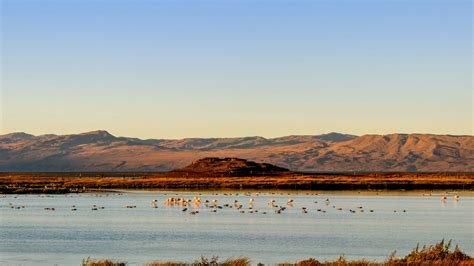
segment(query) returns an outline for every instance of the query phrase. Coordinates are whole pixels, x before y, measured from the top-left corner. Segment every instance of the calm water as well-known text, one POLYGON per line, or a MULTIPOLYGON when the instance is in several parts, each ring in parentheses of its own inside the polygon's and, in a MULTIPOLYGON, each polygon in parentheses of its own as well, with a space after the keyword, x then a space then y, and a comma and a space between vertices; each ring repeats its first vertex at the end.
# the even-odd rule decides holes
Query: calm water
POLYGON ((405 255, 419 242, 432 244, 444 238, 451 239, 470 255, 474 255, 474 198, 472 193, 461 193, 461 201, 455 201, 450 193, 445 203, 440 201, 441 192, 428 196, 422 192, 410 193, 368 194, 328 192, 311 192, 317 194, 278 192, 263 192, 244 195, 245 191, 219 192, 173 192, 155 191, 100 194, 48 195, 7 195, 0 199, 0 265, 79 265, 84 257, 123 259, 133 265, 156 260, 175 260, 191 262, 202 255, 207 256, 217 255, 221 258, 244 256, 250 257, 254 263, 292 262, 306 258, 333 259, 343 254, 348 258, 365 258, 382 261, 395 249, 399 255, 405 255), (237 209, 224 207, 214 212, 202 205, 195 208, 200 213, 193 215, 183 212, 180 206, 168 207, 164 205, 165 198, 181 196, 191 199, 201 193, 202 201, 217 199, 218 205, 233 204, 235 199, 241 202, 246 213, 240 213, 237 209), (288 208, 280 214, 275 213, 268 204, 270 199, 275 199, 277 204, 288 208), (249 198, 255 199, 254 206, 258 213, 247 213, 249 198), (158 208, 150 208, 150 201, 158 199, 158 208), (91 209, 94 204, 106 208, 95 211, 91 209), (286 205, 289 198, 294 199, 293 207, 286 205), (10 203, 14 206, 26 206, 20 209, 10 208, 10 203), (71 205, 76 205, 77 211, 71 211, 71 205), (302 207, 307 207, 308 213, 302 213, 302 207), (364 212, 359 211, 358 206, 363 206, 364 212), (43 208, 55 208, 54 212, 43 208), (135 204, 136 208, 125 208, 135 204), (357 210, 352 214, 349 209, 357 210))

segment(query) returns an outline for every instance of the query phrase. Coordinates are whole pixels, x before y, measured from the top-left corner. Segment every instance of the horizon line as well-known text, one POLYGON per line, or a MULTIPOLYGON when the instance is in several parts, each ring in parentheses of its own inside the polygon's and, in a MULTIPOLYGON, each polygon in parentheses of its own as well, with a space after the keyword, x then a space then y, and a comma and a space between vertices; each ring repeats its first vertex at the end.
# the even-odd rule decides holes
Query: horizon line
POLYGON ((255 138, 274 139, 286 137, 297 136, 323 136, 328 135, 335 134, 354 137, 371 136, 377 136, 400 135, 423 135, 442 136, 465 137, 474 137, 474 135, 464 134, 454 134, 426 133, 420 133, 416 132, 410 133, 395 132, 384 134, 369 133, 360 135, 348 133, 344 133, 338 132, 333 131, 325 133, 305 134, 293 134, 285 135, 274 137, 267 137, 260 135, 247 135, 243 136, 223 137, 209 136, 211 137, 194 137, 172 138, 155 137, 147 138, 120 135, 111 133, 110 134, 110 130, 98 129, 97 130, 85 131, 78 133, 73 133, 59 134, 55 133, 33 134, 26 132, 22 131, 18 131, 2 134, 0 136, 3 136, 17 134, 25 134, 33 136, 38 137, 50 135, 57 136, 80 135, 88 134, 93 133, 105 133, 117 138, 132 138, 144 140, 160 139, 165 140, 173 140, 196 139, 222 139, 245 138, 255 138))

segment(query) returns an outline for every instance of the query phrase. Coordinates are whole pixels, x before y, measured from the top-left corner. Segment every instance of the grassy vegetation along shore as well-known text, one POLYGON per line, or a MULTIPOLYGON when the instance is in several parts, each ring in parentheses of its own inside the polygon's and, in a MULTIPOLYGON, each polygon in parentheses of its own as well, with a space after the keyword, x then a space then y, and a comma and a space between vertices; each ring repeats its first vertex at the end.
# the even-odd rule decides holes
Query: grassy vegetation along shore
MULTIPOLYGON (((401 258, 397 258, 394 252, 388 256, 384 262, 377 262, 364 259, 356 260, 348 260, 342 256, 333 261, 320 261, 314 258, 310 258, 305 260, 289 263, 291 262, 278 263, 277 266, 288 266, 292 265, 301 266, 341 266, 345 265, 362 266, 397 266, 408 265, 412 266, 431 265, 446 266, 461 265, 463 266, 474 265, 474 259, 470 256, 463 252, 456 245, 453 250, 451 246, 451 241, 446 242, 443 240, 434 245, 423 246, 422 249, 418 246, 407 255, 401 258)), ((256 263, 245 257, 236 258, 232 258, 220 261, 218 257, 207 258, 203 257, 190 263, 180 262, 167 262, 157 261, 144 264, 147 266, 226 266, 248 266, 252 264, 264 265, 260 263, 256 263)), ((110 260, 96 260, 88 258, 82 261, 82 266, 126 266, 126 262, 110 260)))
POLYGON ((64 193, 85 192, 92 189, 217 189, 225 188, 268 189, 329 190, 378 189, 403 189, 407 190, 420 189, 472 189, 474 184, 474 173, 428 173, 408 172, 324 173, 300 173, 266 163, 259 163, 237 158, 222 158, 211 157, 198 160, 183 168, 167 172, 95 172, 35 173, 0 173, 0 193, 64 193))
POLYGON ((250 189, 288 189, 311 190, 338 190, 371 189, 383 190, 398 189, 410 190, 421 189, 459 189, 472 190, 474 186, 474 173, 365 173, 343 174, 305 174, 291 173, 269 176, 233 176, 217 177, 195 176, 189 177, 169 176, 165 173, 0 173, 0 193, 77 193, 100 189, 213 189, 230 188, 237 189, 241 188, 250 189))
POLYGON ((332 190, 375 189, 381 190, 398 189, 412 190, 417 189, 463 189, 470 190, 474 188, 474 174, 470 173, 378 173, 344 174, 301 174, 289 173, 284 175, 272 176, 203 177, 182 177, 170 176, 160 173, 0 173, 0 193, 77 193, 100 189, 218 189, 222 188, 269 189, 332 190))

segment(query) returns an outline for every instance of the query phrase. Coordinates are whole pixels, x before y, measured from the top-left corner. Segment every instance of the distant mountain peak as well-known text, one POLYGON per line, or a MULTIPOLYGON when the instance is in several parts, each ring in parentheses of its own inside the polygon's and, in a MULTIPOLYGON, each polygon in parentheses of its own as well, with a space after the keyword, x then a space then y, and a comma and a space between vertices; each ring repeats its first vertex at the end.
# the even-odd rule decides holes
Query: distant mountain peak
POLYGON ((115 136, 114 136, 107 131, 105 130, 94 130, 96 131, 85 132, 78 135, 85 136, 94 136, 104 138, 115 138, 115 136))
POLYGON ((3 135, 0 135, 0 139, 4 139, 17 140, 27 140, 35 138, 35 136, 33 135, 22 132, 16 132, 7 134, 3 135))
POLYGON ((329 132, 331 133, 321 134, 323 135, 318 135, 317 138, 321 140, 328 141, 337 142, 351 140, 357 137, 358 136, 353 135, 345 134, 334 132, 329 132))

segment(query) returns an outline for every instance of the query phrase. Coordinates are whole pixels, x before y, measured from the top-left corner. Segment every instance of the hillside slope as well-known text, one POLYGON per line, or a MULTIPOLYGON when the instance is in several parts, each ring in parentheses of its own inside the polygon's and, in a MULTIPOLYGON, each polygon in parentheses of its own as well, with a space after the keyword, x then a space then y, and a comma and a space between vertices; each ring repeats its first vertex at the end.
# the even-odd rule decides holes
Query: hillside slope
POLYGON ((95 131, 73 135, 51 135, 35 136, 24 133, 14 133, 0 136, 0 171, 167 171, 183 167, 198 159, 206 157, 236 157, 259 162, 264 162, 297 171, 461 171, 470 172, 474 171, 474 136, 461 136, 417 134, 364 135, 360 137, 335 133, 311 136, 289 136, 269 139, 261 137, 223 138, 195 138, 176 140, 167 140, 157 139, 143 140, 135 138, 116 137, 105 131, 95 131))

